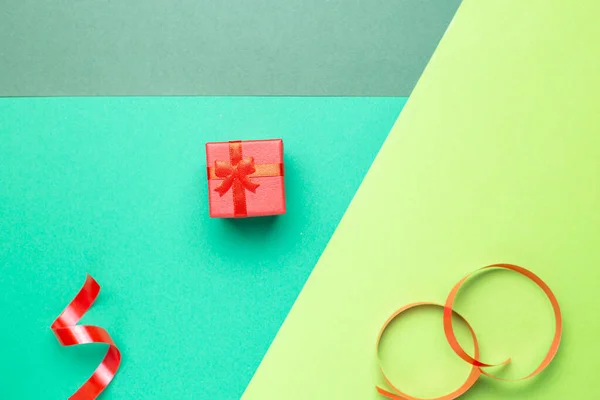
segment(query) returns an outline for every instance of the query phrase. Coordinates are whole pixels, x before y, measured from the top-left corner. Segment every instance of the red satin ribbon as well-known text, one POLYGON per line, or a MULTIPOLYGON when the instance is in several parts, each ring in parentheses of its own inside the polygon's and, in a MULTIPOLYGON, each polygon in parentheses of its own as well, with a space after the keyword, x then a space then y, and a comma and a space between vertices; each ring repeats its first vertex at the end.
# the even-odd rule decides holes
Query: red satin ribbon
POLYGON ((121 359, 120 353, 109 334, 101 327, 85 325, 76 325, 94 303, 100 291, 100 285, 88 274, 83 286, 75 297, 53 323, 51 327, 61 346, 69 346, 94 343, 101 343, 110 345, 104 358, 92 375, 74 394, 69 397, 70 400, 92 400, 97 398, 113 379, 119 367, 121 359))
POLYGON ((282 176, 282 164, 260 164, 256 165, 253 157, 242 158, 242 141, 231 141, 229 144, 229 152, 230 158, 229 162, 219 160, 215 162, 215 167, 208 167, 208 179, 222 179, 223 181, 214 189, 221 197, 230 190, 233 192, 234 216, 238 217, 247 216, 246 193, 246 189, 254 193, 260 185, 249 178, 254 177, 282 176))
POLYGON ((412 303, 401 308, 389 317, 382 327, 376 342, 376 349, 380 369, 385 381, 391 388, 392 392, 376 387, 378 393, 389 399, 396 400, 423 400, 402 392, 388 379, 383 370, 379 356, 379 347, 382 336, 391 322, 406 310, 421 306, 434 306, 443 308, 443 325, 446 338, 451 347, 459 357, 472 365, 471 373, 465 382, 457 389, 451 393, 429 400, 450 400, 455 399, 469 390, 481 374, 494 379, 504 381, 518 381, 528 379, 542 372, 550 363, 557 353, 562 335, 562 316, 557 299, 547 284, 536 275, 527 269, 511 264, 500 263, 486 266, 464 277, 452 289, 444 305, 426 302, 412 303), (500 363, 492 364, 485 363, 479 360, 479 346, 474 331, 468 322, 452 308, 456 297, 460 289, 467 279, 477 272, 495 268, 507 269, 519 273, 531 280, 542 289, 550 301, 554 312, 555 320, 555 333, 548 352, 538 367, 532 372, 524 377, 516 379, 508 379, 499 377, 487 372, 481 368, 506 364, 510 362, 510 358, 500 363), (474 356, 468 355, 458 342, 453 329, 452 320, 453 315, 458 316, 467 326, 471 333, 474 344, 474 356))

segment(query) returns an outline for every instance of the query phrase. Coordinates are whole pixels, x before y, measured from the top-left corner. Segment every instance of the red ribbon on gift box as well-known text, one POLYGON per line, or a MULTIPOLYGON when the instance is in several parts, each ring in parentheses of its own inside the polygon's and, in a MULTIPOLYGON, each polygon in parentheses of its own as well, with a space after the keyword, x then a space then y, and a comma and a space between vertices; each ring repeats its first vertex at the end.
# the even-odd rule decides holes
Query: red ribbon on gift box
POLYGON ((229 141, 229 149, 230 161, 225 161, 217 160, 214 167, 208 167, 207 171, 209 180, 214 179, 223 180, 214 190, 222 197, 231 189, 233 194, 234 214, 235 217, 247 216, 246 193, 246 189, 254 194, 260 185, 250 179, 253 177, 274 177, 283 175, 283 166, 281 163, 267 164, 255 164, 253 157, 242 158, 242 141, 229 141))
POLYGON ((91 307, 99 294, 100 285, 88 274, 83 286, 75 297, 51 325, 52 330, 62 346, 69 346, 96 343, 108 344, 109 348, 104 358, 92 375, 74 394, 69 397, 70 400, 92 400, 97 398, 113 379, 120 365, 121 357, 119 350, 106 330, 98 326, 76 325, 79 321, 91 307))

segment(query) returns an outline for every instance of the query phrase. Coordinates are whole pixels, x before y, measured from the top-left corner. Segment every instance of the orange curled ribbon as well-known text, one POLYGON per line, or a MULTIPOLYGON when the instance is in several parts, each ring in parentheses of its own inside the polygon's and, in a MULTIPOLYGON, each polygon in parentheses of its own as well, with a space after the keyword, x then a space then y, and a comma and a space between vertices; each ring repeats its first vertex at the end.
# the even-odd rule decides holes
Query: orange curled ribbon
POLYGON ((513 264, 498 263, 486 266, 466 276, 455 285, 448 296, 444 305, 435 303, 425 302, 411 303, 394 312, 385 322, 379 333, 376 343, 376 349, 379 367, 385 381, 392 390, 392 392, 376 386, 377 392, 388 399, 397 400, 423 400, 404 393, 391 382, 384 372, 379 355, 379 349, 381 338, 391 322, 404 312, 415 307, 427 306, 443 307, 443 325, 446 338, 451 347, 460 358, 472 365, 471 371, 465 382, 457 389, 451 393, 430 400, 450 400, 455 399, 469 390, 482 374, 494 379, 504 381, 519 381, 531 378, 544 370, 557 354, 562 334, 562 316, 558 302, 554 294, 545 282, 531 271, 513 264), (493 364, 485 363, 479 360, 479 347, 475 333, 470 324, 452 308, 456 297, 460 289, 467 279, 475 273, 494 268, 507 269, 518 273, 528 278, 541 288, 548 298, 552 306, 555 318, 555 333, 547 354, 535 370, 526 376, 518 379, 509 379, 498 377, 487 372, 481 368, 503 365, 510 362, 510 358, 500 363, 493 364), (458 316, 467 326, 473 339, 474 347, 474 356, 468 355, 458 342, 453 329, 452 320, 453 315, 458 316))
POLYGON ((69 397, 70 400, 92 400, 97 398, 113 379, 119 367, 121 359, 120 353, 107 331, 98 326, 76 325, 94 303, 100 291, 100 285, 88 274, 83 286, 75 297, 51 325, 52 330, 62 346, 68 346, 95 343, 109 344, 108 350, 104 358, 92 375, 74 394, 69 397))

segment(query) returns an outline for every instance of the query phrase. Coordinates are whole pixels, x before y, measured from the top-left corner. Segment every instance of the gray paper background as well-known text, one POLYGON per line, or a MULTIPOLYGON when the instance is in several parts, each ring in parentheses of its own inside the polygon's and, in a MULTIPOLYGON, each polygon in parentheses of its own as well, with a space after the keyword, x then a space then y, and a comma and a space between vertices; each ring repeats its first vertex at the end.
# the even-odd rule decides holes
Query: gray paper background
POLYGON ((263 95, 406 96, 410 93, 458 7, 459 0, 80 0, 0 0, 0 96, 129 95, 263 95))

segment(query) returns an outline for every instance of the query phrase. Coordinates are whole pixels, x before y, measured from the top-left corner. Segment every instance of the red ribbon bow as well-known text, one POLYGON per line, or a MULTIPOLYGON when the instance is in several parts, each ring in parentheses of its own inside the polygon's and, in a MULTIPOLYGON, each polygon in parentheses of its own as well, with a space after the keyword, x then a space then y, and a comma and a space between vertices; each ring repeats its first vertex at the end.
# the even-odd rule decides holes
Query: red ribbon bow
POLYGON ((214 189, 216 191, 222 196, 231 189, 235 182, 239 182, 244 188, 254 193, 255 191, 260 185, 250 180, 249 175, 254 173, 256 170, 253 157, 238 160, 233 158, 231 164, 223 161, 215 161, 215 175, 220 178, 224 179, 219 186, 214 189))

